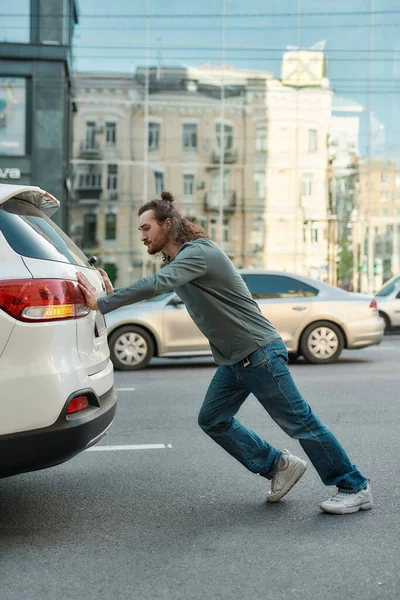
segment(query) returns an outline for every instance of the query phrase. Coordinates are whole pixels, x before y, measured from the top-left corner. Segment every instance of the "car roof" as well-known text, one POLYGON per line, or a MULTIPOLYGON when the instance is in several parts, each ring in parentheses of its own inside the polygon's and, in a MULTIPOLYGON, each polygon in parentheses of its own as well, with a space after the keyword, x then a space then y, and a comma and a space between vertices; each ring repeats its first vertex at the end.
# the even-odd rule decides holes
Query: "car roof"
POLYGON ((41 210, 47 215, 50 216, 58 210, 60 203, 54 196, 37 186, 16 185, 6 184, 0 184, 0 205, 3 204, 12 198, 17 198, 25 200, 31 203, 41 210))

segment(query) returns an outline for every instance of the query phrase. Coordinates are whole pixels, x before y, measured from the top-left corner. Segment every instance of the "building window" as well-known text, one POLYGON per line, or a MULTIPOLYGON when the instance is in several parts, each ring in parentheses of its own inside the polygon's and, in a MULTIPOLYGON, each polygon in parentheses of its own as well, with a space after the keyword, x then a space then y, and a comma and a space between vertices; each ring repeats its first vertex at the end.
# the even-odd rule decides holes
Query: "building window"
POLYGON ((381 203, 388 203, 389 197, 389 192, 385 192, 387 191, 381 193, 381 199, 380 197, 381 203))
MULTIPOLYGON (((219 171, 213 171, 212 173, 209 192, 207 196, 207 203, 209 208, 218 208, 220 204, 221 198, 221 177, 219 171)), ((230 190, 230 171, 226 170, 223 175, 223 195, 222 200, 223 206, 228 206, 231 197, 230 190)))
POLYGON ((313 222, 312 224, 311 231, 311 242, 313 243, 317 243, 319 240, 319 230, 318 223, 313 222))
POLYGON ((91 172, 84 172, 79 173, 78 178, 78 187, 83 189, 88 188, 88 189, 95 188, 101 188, 102 184, 102 176, 101 172, 97 171, 91 172))
POLYGON ((115 145, 116 143, 116 123, 114 122, 106 122, 106 129, 105 136, 106 144, 109 145, 115 145))
POLYGON ((149 150, 155 150, 159 148, 160 142, 160 133, 161 127, 160 123, 150 122, 148 126, 148 146, 149 150))
POLYGON ((254 172, 254 181, 256 194, 256 198, 257 202, 264 202, 265 200, 265 173, 264 171, 254 172))
POLYGON ((251 248, 252 252, 262 252, 264 249, 264 218, 262 213, 258 213, 253 215, 252 222, 252 229, 250 238, 251 248))
POLYGON ((88 121, 87 123, 86 121, 86 149, 90 150, 94 150, 96 147, 96 123, 92 121, 88 121))
POLYGON ((0 155, 13 156, 21 156, 26 155, 26 80, 23 78, 0 77, 0 155))
POLYGON ((382 172, 381 175, 381 182, 385 184, 389 183, 389 176, 388 172, 382 172))
MULTIPOLYGON (((228 151, 232 150, 233 146, 233 126, 226 124, 224 124, 224 151, 228 151)), ((221 123, 216 123, 215 130, 216 128, 216 133, 217 145, 218 149, 221 149, 221 142, 222 132, 221 123)))
POLYGON ((206 217, 202 216, 194 217, 195 216, 190 216, 189 215, 188 220, 200 226, 201 227, 205 230, 207 230, 207 221, 206 217))
POLYGON ((183 149, 197 149, 197 124, 183 124, 183 149))
POLYGON ((265 152, 266 150, 266 146, 267 134, 266 125, 264 124, 260 124, 256 126, 256 151, 261 152, 265 152))
POLYGON ((90 247, 96 245, 97 229, 97 215, 94 213, 86 213, 84 216, 83 234, 82 247, 90 247))
POLYGON ((318 148, 318 131, 315 129, 309 129, 308 132, 308 151, 311 152, 317 152, 318 148))
POLYGON ((304 173, 302 178, 301 185, 301 195, 304 196, 312 196, 313 189, 312 182, 313 178, 313 174, 311 173, 304 173))
POLYGON ((105 240, 115 240, 116 238, 116 227, 117 215, 112 213, 109 213, 105 215, 105 240))
POLYGON ((194 193, 194 179, 195 179, 193 174, 184 174, 183 177, 183 195, 186 200, 190 199, 191 200, 193 199, 194 193))
POLYGON ((118 187, 118 165, 116 164, 110 164, 108 165, 107 176, 107 190, 112 191, 116 191, 118 187))
POLYGON ((164 174, 161 172, 154 172, 155 190, 156 196, 160 196, 162 191, 164 190, 164 174))
MULTIPOLYGON (((210 236, 212 240, 218 239, 219 233, 219 217, 211 217, 210 222, 210 236)), ((222 242, 230 242, 230 232, 229 219, 225 217, 222 222, 222 242)))
MULTIPOLYGON (((18 0, 18 2, 2 2, 1 6, 2 18, 0 21, 0 42, 27 43, 31 41, 30 37, 31 13, 31 4, 30 0, 18 0)), ((37 32, 34 30, 32 42, 34 42, 37 32)))

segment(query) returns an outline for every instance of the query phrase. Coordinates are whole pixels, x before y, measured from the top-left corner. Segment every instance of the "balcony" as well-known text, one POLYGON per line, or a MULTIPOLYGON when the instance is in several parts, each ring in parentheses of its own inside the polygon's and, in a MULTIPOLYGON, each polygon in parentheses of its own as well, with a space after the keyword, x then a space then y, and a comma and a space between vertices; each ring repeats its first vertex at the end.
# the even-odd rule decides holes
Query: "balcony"
POLYGON ((78 173, 75 178, 74 192, 75 198, 81 204, 94 204, 98 203, 103 189, 102 180, 102 173, 97 168, 93 169, 93 165, 89 165, 89 171, 78 173))
POLYGON ((80 149, 79 156, 80 158, 93 159, 93 160, 101 158, 102 152, 99 144, 97 141, 93 141, 93 142, 89 144, 86 142, 82 142, 80 145, 80 149))
MULTIPOLYGON (((224 164, 231 164, 237 162, 238 158, 238 153, 236 150, 228 149, 224 151, 223 160, 224 164)), ((219 150, 215 150, 212 152, 211 159, 211 163, 214 164, 219 164, 220 162, 220 156, 221 154, 219 150)))
MULTIPOLYGON (((219 210, 220 200, 220 196, 219 192, 209 192, 204 195, 204 210, 219 210)), ((224 210, 234 210, 236 206, 237 202, 236 191, 229 192, 224 192, 223 205, 224 210)))
POLYGON ((94 197, 93 194, 88 195, 88 197, 85 197, 85 193, 84 191, 82 197, 79 192, 75 194, 78 201, 79 206, 98 206, 100 202, 100 198, 98 197, 94 197))

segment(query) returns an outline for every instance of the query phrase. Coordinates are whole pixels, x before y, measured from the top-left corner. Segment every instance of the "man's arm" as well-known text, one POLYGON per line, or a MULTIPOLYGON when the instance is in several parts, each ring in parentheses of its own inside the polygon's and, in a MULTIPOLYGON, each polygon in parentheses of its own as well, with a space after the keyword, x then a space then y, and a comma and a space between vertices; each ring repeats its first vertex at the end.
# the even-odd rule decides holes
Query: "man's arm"
MULTIPOLYGON (((161 269, 153 275, 140 280, 133 284, 124 288, 120 288, 114 293, 97 299, 97 306, 101 313, 105 314, 122 306, 138 302, 152 298, 165 292, 170 292, 191 281, 203 275, 206 270, 206 263, 203 251, 197 246, 191 246, 181 251, 173 262, 161 269)), ((85 289, 82 288, 85 294, 85 289)))

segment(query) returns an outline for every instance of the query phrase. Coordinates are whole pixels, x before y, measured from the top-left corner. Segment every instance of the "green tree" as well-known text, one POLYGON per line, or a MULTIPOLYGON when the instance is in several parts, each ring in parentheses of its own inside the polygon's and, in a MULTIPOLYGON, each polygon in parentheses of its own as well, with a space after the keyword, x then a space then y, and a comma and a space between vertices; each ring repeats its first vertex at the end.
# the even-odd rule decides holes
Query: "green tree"
POLYGON ((342 281, 343 283, 347 283, 351 281, 353 274, 353 251, 350 245, 350 241, 346 236, 342 236, 338 241, 338 253, 337 276, 338 280, 342 281))
POLYGON ((118 275, 118 267, 116 264, 112 263, 104 263, 104 269, 107 273, 110 279, 112 284, 114 285, 118 275))

